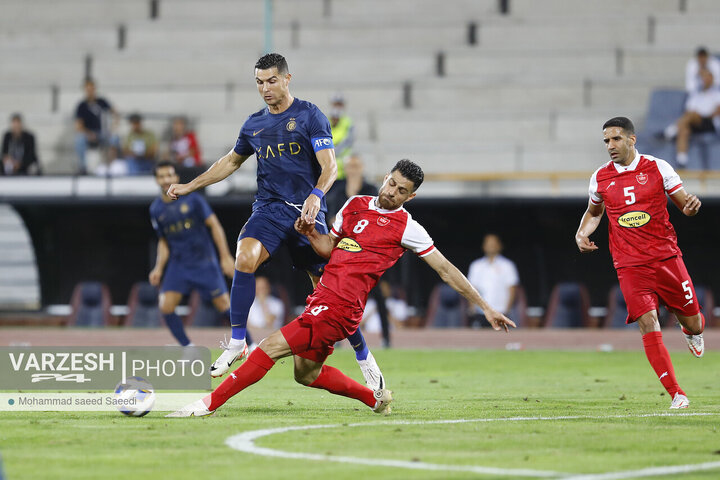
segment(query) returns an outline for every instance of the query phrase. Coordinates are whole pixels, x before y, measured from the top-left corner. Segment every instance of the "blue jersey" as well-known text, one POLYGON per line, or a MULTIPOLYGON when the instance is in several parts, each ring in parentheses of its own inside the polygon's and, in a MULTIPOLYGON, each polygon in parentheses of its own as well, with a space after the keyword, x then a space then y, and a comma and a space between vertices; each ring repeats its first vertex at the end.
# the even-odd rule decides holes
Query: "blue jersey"
POLYGON ((206 219, 211 216, 213 212, 206 200, 201 194, 195 192, 171 202, 164 202, 161 197, 154 200, 150 207, 151 222, 158 236, 167 240, 170 252, 169 262, 177 262, 182 265, 196 266, 203 263, 212 262, 218 266, 217 256, 209 230, 205 223, 206 219))
MULTIPOLYGON (((312 103, 295 98, 293 102, 287 110, 279 114, 272 114, 266 108, 248 117, 240 131, 234 150, 239 155, 257 155, 257 181, 258 191, 253 209, 277 200, 301 206, 317 183, 321 170, 315 152, 333 147, 331 129, 327 117, 312 103)), ((321 211, 327 211, 324 197, 321 203, 321 211)))

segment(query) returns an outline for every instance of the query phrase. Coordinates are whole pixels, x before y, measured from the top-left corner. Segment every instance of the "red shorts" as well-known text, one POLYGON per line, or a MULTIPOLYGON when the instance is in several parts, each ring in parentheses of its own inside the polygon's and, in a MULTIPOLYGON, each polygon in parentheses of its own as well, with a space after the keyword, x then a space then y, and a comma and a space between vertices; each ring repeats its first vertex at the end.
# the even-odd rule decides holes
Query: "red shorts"
POLYGON ((626 323, 632 323, 645 313, 658 309, 660 301, 666 305, 670 311, 679 313, 684 316, 693 316, 699 314, 700 308, 695 293, 694 286, 681 257, 677 256, 660 261, 656 261, 650 264, 618 268, 617 273, 621 290, 626 301, 628 310, 628 316, 626 323))
POLYGON ((302 314, 280 330, 290 347, 293 354, 322 364, 328 356, 332 354, 334 344, 346 338, 357 330, 363 315, 363 309, 358 305, 349 305, 345 303, 335 294, 326 288, 320 286, 308 297, 305 310, 302 314))

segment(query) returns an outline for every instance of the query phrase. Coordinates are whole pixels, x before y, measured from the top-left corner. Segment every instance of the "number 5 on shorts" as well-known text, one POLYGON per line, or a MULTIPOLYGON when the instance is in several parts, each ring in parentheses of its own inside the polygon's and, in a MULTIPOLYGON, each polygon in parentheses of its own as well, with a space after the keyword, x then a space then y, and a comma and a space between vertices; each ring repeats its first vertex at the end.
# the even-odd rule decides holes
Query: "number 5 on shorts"
POLYGON ((692 289, 689 286, 690 280, 688 280, 682 283, 683 290, 688 293, 686 293, 685 298, 690 301, 693 297, 692 289))

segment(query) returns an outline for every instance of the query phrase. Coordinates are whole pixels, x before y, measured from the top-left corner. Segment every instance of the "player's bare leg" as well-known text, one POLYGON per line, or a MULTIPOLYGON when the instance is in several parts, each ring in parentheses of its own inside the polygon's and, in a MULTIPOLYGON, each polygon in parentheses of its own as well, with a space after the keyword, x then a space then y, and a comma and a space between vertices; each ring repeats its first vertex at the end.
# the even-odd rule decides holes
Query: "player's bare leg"
POLYGON ((189 346, 191 343, 185 332, 184 326, 180 317, 175 312, 176 308, 182 300, 182 293, 173 291, 165 291, 160 294, 159 299, 159 309, 168 328, 181 346, 189 346))
POLYGON ((677 122, 677 137, 676 141, 677 157, 677 161, 682 166, 686 166, 688 159, 689 140, 692 133, 692 127, 700 125, 702 121, 702 117, 697 112, 686 112, 677 122))
POLYGON ((703 333, 705 325, 705 319, 702 313, 692 316, 684 316, 676 312, 674 313, 682 326, 682 330, 690 351, 694 356, 699 358, 704 355, 704 344, 703 333))
MULTIPOLYGON (((355 352, 356 358, 364 378, 367 386, 374 391, 386 388, 384 377, 374 357, 368 348, 364 337, 359 328, 347 339, 355 352)), ((320 277, 314 275, 309 272, 307 272, 313 285, 313 290, 317 287, 320 277)))
POLYGON ((221 343, 224 350, 218 359, 211 365, 210 372, 213 377, 222 376, 228 371, 233 363, 247 356, 249 350, 246 340, 247 315, 255 297, 255 272, 260 265, 268 259, 270 255, 261 242, 254 238, 247 237, 240 240, 237 245, 235 271, 230 297, 230 310, 231 338, 229 344, 221 343))
POLYGON ((685 393, 678 384, 668 350, 663 343, 661 330, 656 310, 652 310, 640 316, 637 321, 642 337, 644 349, 648 360, 663 386, 669 394, 672 400, 670 409, 687 408, 689 405, 689 401, 685 393))

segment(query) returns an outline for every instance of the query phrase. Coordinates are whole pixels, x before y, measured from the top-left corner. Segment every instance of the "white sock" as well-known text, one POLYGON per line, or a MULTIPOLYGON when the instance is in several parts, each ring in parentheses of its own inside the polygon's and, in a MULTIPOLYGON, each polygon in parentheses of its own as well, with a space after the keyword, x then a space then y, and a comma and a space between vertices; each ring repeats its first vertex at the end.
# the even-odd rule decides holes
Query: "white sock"
POLYGON ((664 137, 668 140, 671 140, 677 136, 678 130, 677 124, 673 123, 674 124, 671 124, 667 127, 666 128, 663 133, 664 137))
POLYGON ((240 340, 240 339, 231 338, 229 344, 230 347, 243 347, 245 344, 245 339, 240 340))
POLYGON ((678 152, 676 158, 678 164, 683 166, 687 164, 688 162, 688 156, 687 152, 678 152))

